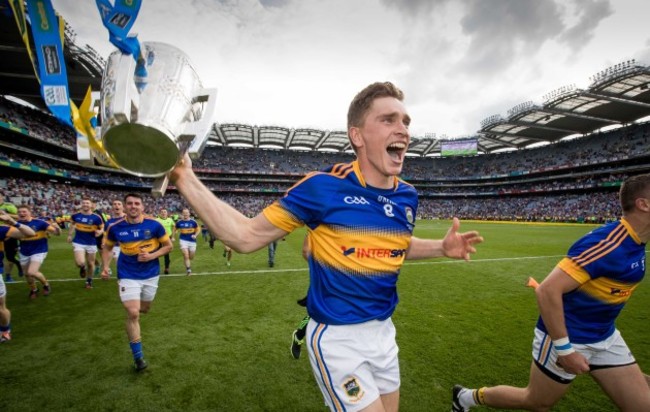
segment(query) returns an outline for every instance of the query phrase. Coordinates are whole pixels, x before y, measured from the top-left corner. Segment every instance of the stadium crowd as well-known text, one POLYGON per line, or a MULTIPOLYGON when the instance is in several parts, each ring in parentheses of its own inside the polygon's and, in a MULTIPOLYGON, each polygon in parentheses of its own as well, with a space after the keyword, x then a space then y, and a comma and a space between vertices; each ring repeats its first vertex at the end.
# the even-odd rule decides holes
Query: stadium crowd
MULTIPOLYGON (((650 124, 638 124, 624 128, 532 149, 485 155, 461 157, 411 157, 406 161, 402 177, 418 188, 420 195, 419 218, 447 218, 455 216, 465 219, 538 221, 586 221, 601 222, 615 219, 620 213, 616 193, 619 184, 629 175, 648 169, 646 157, 650 134, 650 124)), ((188 206, 172 188, 163 199, 155 199, 147 193, 152 181, 109 169, 82 167, 74 161, 74 133, 45 113, 31 109, 0 97, 1 159, 12 164, 6 167, 8 177, 0 180, 0 188, 14 204, 27 204, 53 215, 63 215, 75 212, 83 195, 96 199, 100 210, 108 210, 112 199, 119 198, 131 191, 145 192, 145 203, 150 207, 149 214, 165 206, 173 214, 188 206), (70 153, 52 153, 44 146, 38 149, 21 147, 21 135, 56 144, 70 153)), ((323 169, 332 164, 353 161, 353 155, 349 153, 257 149, 207 146, 201 158, 193 162, 197 173, 211 190, 249 216, 255 215, 309 171, 323 169)))

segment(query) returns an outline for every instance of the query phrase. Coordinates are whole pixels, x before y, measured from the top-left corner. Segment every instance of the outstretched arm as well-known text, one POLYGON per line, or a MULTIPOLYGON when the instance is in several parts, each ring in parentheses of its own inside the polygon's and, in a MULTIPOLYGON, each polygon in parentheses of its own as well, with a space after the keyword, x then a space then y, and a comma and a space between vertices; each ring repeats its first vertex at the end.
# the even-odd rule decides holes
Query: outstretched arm
POLYGON ((412 237, 406 258, 410 260, 423 259, 439 257, 446 257, 458 259, 470 260, 470 254, 476 252, 475 245, 484 241, 477 231, 473 231, 462 233, 458 233, 460 223, 458 219, 454 218, 451 227, 444 238, 439 240, 427 239, 412 237))
POLYGON ((285 236, 287 232, 272 225, 264 215, 260 214, 253 218, 249 218, 215 196, 198 178, 191 169, 191 160, 187 154, 170 174, 170 180, 210 230, 214 234, 223 242, 239 253, 249 253, 262 248, 272 241, 285 236))

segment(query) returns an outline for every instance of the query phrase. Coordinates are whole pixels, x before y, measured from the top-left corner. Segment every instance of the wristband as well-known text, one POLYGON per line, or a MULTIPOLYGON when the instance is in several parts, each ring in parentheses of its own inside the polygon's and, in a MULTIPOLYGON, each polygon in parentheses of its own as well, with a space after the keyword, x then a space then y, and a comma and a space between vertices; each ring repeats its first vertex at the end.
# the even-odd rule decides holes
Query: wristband
POLYGON ((575 350, 569 340, 567 336, 556 340, 553 340, 553 345, 555 349, 559 356, 566 356, 575 352, 575 350))
POLYGON ((17 222, 16 221, 13 225, 13 227, 18 228, 20 228, 22 226, 21 223, 17 222))

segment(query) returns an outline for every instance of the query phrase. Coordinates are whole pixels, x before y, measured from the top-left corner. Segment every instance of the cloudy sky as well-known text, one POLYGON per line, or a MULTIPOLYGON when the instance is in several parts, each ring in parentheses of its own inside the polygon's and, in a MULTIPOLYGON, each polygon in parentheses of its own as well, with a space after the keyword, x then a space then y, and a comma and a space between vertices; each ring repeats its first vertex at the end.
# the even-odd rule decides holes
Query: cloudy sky
MULTIPOLYGON (((643 0, 182 0, 144 0, 133 30, 141 41, 165 42, 185 50, 205 86, 218 88, 218 122, 345 130, 347 108, 355 93, 373 81, 391 80, 405 91, 407 108, 413 119, 411 130, 414 137, 434 133, 452 138, 473 135, 480 127, 481 120, 493 114, 507 115, 507 111, 518 103, 529 101, 542 104, 544 94, 570 83, 586 89, 592 75, 612 65, 631 59, 643 65, 650 65, 650 33, 647 29, 650 2, 643 0)), ((78 34, 77 43, 90 44, 106 58, 113 50, 93 0, 52 0, 53 4, 78 34)))

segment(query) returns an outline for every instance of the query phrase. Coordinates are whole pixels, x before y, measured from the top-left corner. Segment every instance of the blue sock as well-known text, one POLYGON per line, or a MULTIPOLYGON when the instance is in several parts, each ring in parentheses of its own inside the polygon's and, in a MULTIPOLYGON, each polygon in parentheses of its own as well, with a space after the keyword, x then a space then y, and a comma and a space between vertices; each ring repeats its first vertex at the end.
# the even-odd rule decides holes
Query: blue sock
POLYGON ((0 332, 5 332, 10 330, 11 328, 11 324, 9 323, 8 325, 4 326, 0 325, 0 332))
POLYGON ((130 346, 133 356, 134 360, 138 359, 143 358, 142 344, 140 340, 136 340, 138 341, 130 342, 130 346))

